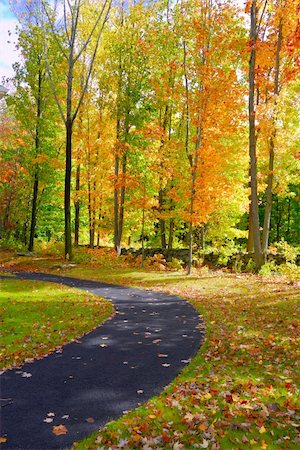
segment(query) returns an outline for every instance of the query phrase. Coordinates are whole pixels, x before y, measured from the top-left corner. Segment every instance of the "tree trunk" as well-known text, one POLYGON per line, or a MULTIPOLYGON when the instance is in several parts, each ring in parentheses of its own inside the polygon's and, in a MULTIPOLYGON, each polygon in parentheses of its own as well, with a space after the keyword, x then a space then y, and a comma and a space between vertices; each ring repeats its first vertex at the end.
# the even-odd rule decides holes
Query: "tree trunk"
MULTIPOLYGON (((161 216, 159 219, 160 232, 161 238, 161 245, 162 249, 166 249, 166 236, 165 221, 161 216)), ((160 214, 162 213, 163 209, 163 191, 161 188, 159 191, 159 208, 160 214)))
POLYGON ((79 197, 80 183, 80 179, 81 167, 79 163, 76 168, 76 190, 75 211, 75 217, 74 238, 74 242, 75 246, 79 246, 79 241, 80 221, 80 201, 79 197))
POLYGON ((171 250, 172 250, 173 247, 174 231, 175 222, 173 218, 171 220, 170 218, 169 228, 169 232, 168 245, 168 249, 171 250))
POLYGON ((119 164, 120 166, 119 156, 120 148, 119 150, 120 142, 120 120, 118 117, 116 125, 116 146, 115 151, 114 174, 114 247, 116 251, 118 251, 118 247, 119 225, 119 189, 118 185, 119 181, 119 164))
POLYGON ((280 234, 281 216, 281 212, 280 210, 278 196, 276 200, 277 212, 276 230, 276 239, 278 243, 280 240, 280 234))
POLYGON ((286 236, 289 237, 290 235, 290 230, 291 214, 291 199, 289 196, 288 201, 288 210, 287 225, 287 229, 286 236))
POLYGON ((281 17, 279 24, 277 45, 276 52, 275 76, 274 83, 274 91, 275 101, 273 114, 272 121, 272 126, 273 128, 271 134, 269 146, 269 167, 267 180, 266 199, 266 205, 264 218, 264 222, 262 244, 262 250, 266 256, 268 246, 271 214, 272 208, 273 179, 274 166, 275 148, 275 141, 277 132, 276 125, 276 117, 277 113, 276 109, 277 105, 277 97, 280 91, 279 83, 280 61, 280 55, 282 44, 282 31, 283 25, 281 17))
POLYGON ((28 252, 32 252, 34 248, 34 241, 36 224, 37 214, 37 204, 38 192, 39 180, 38 176, 37 167, 34 175, 33 194, 32 200, 31 215, 30 235, 29 239, 28 252))
POLYGON ((72 260, 72 251, 71 228, 71 209, 70 205, 71 197, 71 181, 72 159, 72 132, 73 124, 71 119, 66 120, 66 155, 65 178, 64 206, 65 218, 65 260, 72 260))
POLYGON ((121 188, 120 198, 119 213, 118 234, 117 250, 118 256, 121 254, 121 244, 123 232, 124 217, 125 207, 126 184, 127 159, 127 157, 125 153, 122 158, 122 170, 123 182, 121 188))
POLYGON ((256 147, 255 104, 255 77, 256 55, 257 33, 257 13, 256 0, 253 0, 251 8, 251 31, 250 36, 251 44, 251 48, 249 64, 249 146, 250 168, 251 190, 251 212, 253 223, 254 253, 254 259, 258 271, 264 262, 264 257, 262 252, 260 236, 259 214, 258 207, 257 178, 257 166, 256 147))
MULTIPOLYGON (((35 168, 33 188, 33 192, 31 213, 30 235, 29 240, 28 251, 32 252, 34 247, 34 241, 36 225, 37 217, 37 205, 39 182, 38 165, 36 165, 35 168)), ((35 136, 35 154, 37 157, 39 153, 40 141, 40 122, 42 110, 42 81, 43 75, 41 69, 39 69, 38 76, 38 83, 37 102, 35 136)), ((39 58, 39 63, 41 62, 39 58)))
POLYGON ((250 202, 249 211, 249 224, 248 235, 247 248, 247 252, 250 253, 254 253, 254 244, 253 225, 253 219, 251 209, 251 204, 250 202))

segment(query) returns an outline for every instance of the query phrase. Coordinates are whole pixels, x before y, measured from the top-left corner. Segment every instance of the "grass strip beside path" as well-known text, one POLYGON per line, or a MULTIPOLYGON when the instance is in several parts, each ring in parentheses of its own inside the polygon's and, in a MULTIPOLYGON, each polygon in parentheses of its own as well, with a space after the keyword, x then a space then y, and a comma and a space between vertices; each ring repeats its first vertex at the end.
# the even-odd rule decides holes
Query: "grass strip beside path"
POLYGON ((32 281, 12 279, 0 280, 0 292, 1 328, 0 332, 1 346, 1 368, 9 368, 44 356, 59 347, 90 331, 100 324, 112 314, 113 310, 111 303, 94 295, 82 291, 51 283, 32 281))

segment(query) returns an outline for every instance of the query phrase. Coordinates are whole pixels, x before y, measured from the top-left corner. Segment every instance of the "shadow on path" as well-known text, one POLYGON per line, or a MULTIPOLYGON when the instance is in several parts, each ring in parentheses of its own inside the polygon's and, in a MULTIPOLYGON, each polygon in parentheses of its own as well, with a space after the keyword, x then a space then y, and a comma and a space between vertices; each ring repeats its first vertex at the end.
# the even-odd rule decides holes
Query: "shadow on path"
POLYGON ((1 437, 7 437, 7 442, 1 445, 1 449, 18 449, 43 450, 64 448, 94 432, 110 420, 121 416, 123 412, 134 408, 162 390, 180 371, 197 351, 203 339, 204 328, 196 310, 186 301, 178 297, 160 293, 41 273, 19 273, 17 277, 23 279, 55 282, 89 291, 112 301, 116 309, 116 315, 101 326, 76 342, 65 345, 62 352, 56 352, 43 359, 24 365, 19 369, 8 370, 1 375, 1 402, 3 406, 1 417, 1 437), (52 427, 62 424, 68 428, 68 434, 59 436, 53 434, 52 427))

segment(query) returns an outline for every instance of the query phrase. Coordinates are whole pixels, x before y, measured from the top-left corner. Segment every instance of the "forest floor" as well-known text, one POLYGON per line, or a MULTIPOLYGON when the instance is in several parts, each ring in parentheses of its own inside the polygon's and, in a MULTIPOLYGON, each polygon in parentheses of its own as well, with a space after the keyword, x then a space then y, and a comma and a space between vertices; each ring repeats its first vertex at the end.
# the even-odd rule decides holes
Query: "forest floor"
POLYGON ((97 434, 73 446, 74 449, 167 449, 180 450, 197 448, 222 449, 298 449, 300 445, 299 428, 300 408, 299 399, 300 372, 299 361, 299 337, 300 297, 299 284, 290 284, 281 277, 264 279, 258 276, 201 269, 188 277, 182 272, 145 271, 136 267, 129 267, 125 261, 106 257, 90 263, 81 264, 67 270, 63 268, 61 260, 46 258, 14 257, 8 252, 0 252, 0 270, 41 271, 132 286, 175 294, 185 298, 193 304, 206 320, 206 340, 194 359, 162 394, 117 420, 110 423, 97 434))

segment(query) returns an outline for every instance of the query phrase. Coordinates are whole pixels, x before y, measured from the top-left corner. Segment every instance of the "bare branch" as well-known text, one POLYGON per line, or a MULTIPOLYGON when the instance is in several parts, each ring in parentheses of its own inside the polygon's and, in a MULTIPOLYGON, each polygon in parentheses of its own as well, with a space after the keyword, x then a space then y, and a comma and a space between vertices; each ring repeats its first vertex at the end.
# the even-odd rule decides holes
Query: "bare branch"
MULTIPOLYGON (((65 0, 63 5, 64 7, 64 26, 67 38, 69 44, 70 46, 70 37, 67 25, 67 17, 66 6, 66 2, 65 0)), ((68 5, 70 5, 69 2, 68 0, 68 5)))
POLYGON ((58 38, 55 29, 53 21, 50 16, 47 8, 45 4, 44 0, 41 0, 42 5, 47 17, 49 23, 53 34, 56 42, 60 50, 65 58, 68 59, 68 57, 65 51, 65 50, 61 44, 61 43, 58 38))
POLYGON ((265 11, 267 6, 268 0, 265 0, 264 6, 258 23, 255 35, 255 41, 256 41, 259 34, 262 21, 265 11))
POLYGON ((96 43, 94 50, 93 55, 90 62, 88 72, 87 74, 85 83, 77 106, 72 118, 72 122, 74 121, 77 115, 81 105, 83 101, 84 96, 87 90, 95 59, 97 51, 99 46, 100 40, 103 30, 108 18, 112 3, 112 0, 110 0, 108 8, 106 12, 105 17, 100 30, 99 31, 96 43))

